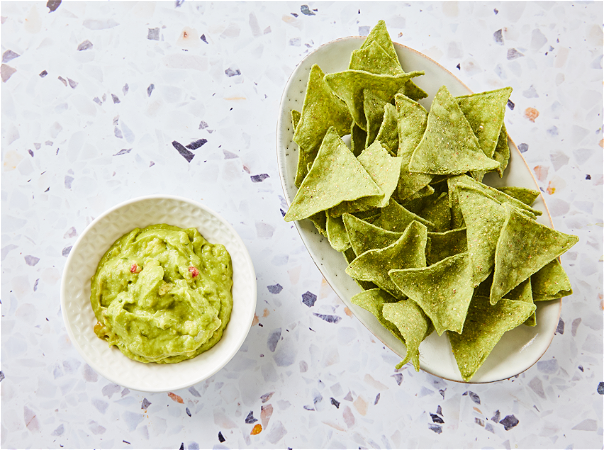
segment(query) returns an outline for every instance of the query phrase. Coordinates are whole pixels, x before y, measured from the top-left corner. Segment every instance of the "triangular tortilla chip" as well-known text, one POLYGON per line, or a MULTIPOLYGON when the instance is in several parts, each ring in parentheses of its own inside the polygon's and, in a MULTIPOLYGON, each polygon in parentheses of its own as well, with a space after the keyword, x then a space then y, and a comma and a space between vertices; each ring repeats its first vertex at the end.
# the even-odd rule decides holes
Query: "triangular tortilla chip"
POLYGON ((494 154, 493 155, 493 159, 501 165, 496 169, 500 177, 503 177, 503 174, 508 165, 510 157, 510 150, 508 142, 508 137, 505 125, 503 123, 502 127, 494 154))
POLYGON ((327 237, 326 225, 326 213, 325 211, 321 211, 307 218, 313 223, 313 224, 319 233, 324 236, 327 237))
POLYGON ((539 195, 541 195, 539 191, 521 187, 501 187, 496 189, 520 201, 526 205, 531 206, 539 195))
POLYGON ((328 130, 310 171, 297 192, 284 219, 288 221, 298 220, 309 217, 320 211, 329 209, 343 201, 352 200, 367 196, 383 194, 379 187, 374 183, 370 176, 354 156, 338 135, 337 131, 333 127, 328 130))
POLYGON ((487 157, 492 158, 495 151, 503 122, 508 99, 512 91, 512 87, 507 87, 501 89, 479 93, 455 97, 455 99, 470 125, 479 142, 481 148, 487 157))
POLYGON ((372 313, 384 327, 388 329, 396 338, 405 343, 405 340, 403 336, 399 331, 396 325, 385 319, 383 315, 383 307, 398 300, 386 292, 378 288, 375 289, 370 289, 355 295, 351 299, 352 303, 372 313))
POLYGON ((476 287, 487 278, 494 268, 496 246, 502 229, 506 219, 506 210, 493 198, 471 186, 460 183, 456 186, 457 196, 467 229, 467 244, 473 267, 473 282, 476 287))
POLYGON ((387 303, 383 305, 382 312, 384 319, 394 324, 405 340, 406 352, 405 358, 395 367, 398 369, 411 360, 416 371, 420 371, 419 351, 419 347, 421 343, 428 335, 432 329, 430 321, 421 308, 411 300, 407 299, 392 303, 387 303))
POLYGON ((368 89, 380 97, 387 102, 390 102, 399 89, 410 79, 424 74, 424 71, 416 71, 397 76, 372 74, 364 71, 347 70, 342 72, 327 74, 324 79, 331 88, 347 105, 351 113, 354 120, 362 129, 367 130, 367 125, 364 112, 363 103, 364 99, 363 90, 368 89))
MULTIPOLYGON (((397 57, 396 52, 394 58, 376 41, 371 42, 366 45, 367 39, 360 49, 353 51, 348 68, 352 70, 358 70, 376 74, 380 74, 397 75, 404 74, 397 57)), ((390 41, 390 46, 393 46, 390 41)), ((394 52, 394 47, 391 48, 394 52)))
POLYGON ((343 252, 350 248, 350 241, 345 227, 341 217, 333 217, 327 212, 326 228, 328 240, 330 244, 335 250, 339 252, 343 252))
POLYGON ((378 286, 398 298, 404 298, 401 292, 389 277, 388 271, 392 269, 400 269, 422 267, 426 266, 425 253, 427 238, 427 228, 421 223, 413 221, 398 240, 389 246, 381 249, 370 250, 357 257, 346 269, 346 273, 356 279, 373 282, 378 286))
POLYGON ((435 199, 430 195, 430 199, 418 215, 419 215, 427 220, 429 219, 435 226, 435 231, 446 231, 451 229, 451 211, 449 204, 448 193, 443 192, 435 199))
MULTIPOLYGON (((523 301, 532 304, 534 304, 532 293, 532 290, 530 278, 521 283, 515 288, 509 292, 505 296, 507 300, 514 300, 523 301)), ((536 310, 528 317, 524 324, 528 326, 536 326, 536 310)))
MULTIPOLYGON (((377 289, 377 287, 374 283, 366 281, 358 280, 354 280, 361 288, 362 289, 366 291, 366 290, 377 289)), ((347 251, 342 252, 347 263, 348 264, 349 264, 356 259, 356 255, 352 247, 345 250, 347 251)))
POLYGON ((485 156, 471 127, 458 105, 444 85, 438 91, 433 101, 428 115, 426 131, 412 156, 409 166, 410 171, 441 175, 465 173, 469 171, 484 171, 493 170, 499 167, 498 163, 485 156))
POLYGON ((354 122, 352 124, 350 135, 351 133, 351 150, 357 158, 366 147, 365 145, 367 138, 367 133, 362 129, 354 122))
POLYGON ((506 211, 506 219, 498 241, 495 256, 495 265, 493 281, 490 296, 491 303, 495 304, 511 290, 556 258, 569 249, 578 242, 578 237, 559 232, 530 219, 508 204, 504 204, 506 211))
POLYGON ((466 228, 462 228, 441 232, 428 232, 428 238, 430 244, 426 254, 427 264, 429 266, 434 264, 448 257, 461 253, 467 252, 467 243, 466 228))
POLYGON ((295 133, 295 130, 301 118, 301 114, 300 112, 296 110, 292 110, 291 113, 292 126, 295 133))
POLYGON ((384 108, 387 103, 388 102, 368 89, 363 90, 363 108, 367 124, 366 140, 365 147, 369 147, 374 142, 383 121, 385 109, 384 108))
POLYGON ((380 217, 374 222, 375 226, 391 231, 400 232, 404 232, 410 223, 415 220, 423 224, 431 230, 435 228, 433 223, 419 216, 408 211, 395 201, 391 199, 388 205, 382 209, 380 217))
POLYGON ((385 248, 391 245, 395 242, 402 236, 403 232, 394 232, 385 230, 358 218, 350 214, 344 214, 342 218, 348 234, 351 245, 356 255, 361 255, 369 250, 385 248))
POLYGON ((571 295, 573 291, 569 279, 558 258, 556 258, 549 263, 530 277, 532 288, 533 297, 534 301, 542 301, 558 299, 565 296, 571 295))
POLYGON ((473 293, 473 285, 471 280, 472 270, 471 260, 468 253, 462 253, 447 258, 426 268, 395 270, 390 270, 389 274, 393 282, 404 294, 417 303, 431 320, 439 336, 445 331, 449 330, 461 333, 463 329, 466 315, 473 293))
MULTIPOLYGON (((385 147, 392 156, 397 156, 398 146, 399 148, 399 139, 397 125, 397 114, 396 109, 391 103, 386 103, 384 106, 384 113, 383 120, 379 129, 376 139, 378 141, 385 147)), ((400 175, 400 168, 399 173, 400 175)))
POLYGON ((396 187, 400 170, 401 158, 392 157, 383 147, 379 141, 376 141, 359 155, 358 160, 382 192, 379 196, 366 197, 353 201, 343 202, 330 210, 329 214, 333 216, 339 216, 346 212, 351 213, 359 212, 375 208, 381 208, 387 205, 396 187))
POLYGON ((299 157, 295 185, 299 187, 307 173, 307 166, 314 161, 323 139, 328 129, 334 126, 339 136, 348 135, 352 122, 352 118, 345 103, 338 98, 324 80, 324 74, 318 65, 313 65, 310 71, 301 117, 296 127, 293 139, 299 146, 299 157))
POLYGON ((535 310, 535 305, 523 301, 503 300, 493 307, 487 299, 475 296, 470 305, 462 334, 448 332, 448 335, 455 358, 464 381, 470 381, 474 375, 486 359, 505 332, 513 329, 522 324, 535 310))

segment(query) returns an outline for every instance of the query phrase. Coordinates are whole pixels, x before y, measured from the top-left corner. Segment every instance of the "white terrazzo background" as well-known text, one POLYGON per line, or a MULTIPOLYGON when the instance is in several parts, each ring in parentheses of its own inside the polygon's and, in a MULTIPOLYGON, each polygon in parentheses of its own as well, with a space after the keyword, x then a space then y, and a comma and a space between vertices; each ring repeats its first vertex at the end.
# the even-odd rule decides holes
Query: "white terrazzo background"
POLYGON ((2 448, 410 448, 603 448, 602 287, 602 3, 539 2, 441 3, 204 3, 172 2, 61 3, 53 12, 42 2, 2 2, 2 51, 2 373, 2 448), (275 126, 280 97, 288 77, 301 58, 321 44, 342 36, 365 34, 380 19, 386 20, 392 39, 427 54, 453 72, 474 91, 513 86, 506 124, 542 188, 557 230, 579 235, 582 241, 562 258, 576 293, 564 299, 558 334, 540 362, 514 379, 486 385, 456 384, 408 368, 393 370, 399 358, 374 338, 345 308, 317 271, 293 225, 283 222, 280 210, 285 208, 275 156, 275 126), (241 350, 227 366, 209 380, 170 395, 128 391, 103 379, 85 364, 68 339, 59 306, 60 277, 70 247, 91 220, 122 200, 154 193, 181 195, 204 203, 231 222, 247 244, 258 274, 258 318, 241 350), (173 140, 185 145, 206 138, 189 163, 172 145, 173 140), (328 323, 311 313, 338 315, 340 322, 328 323), (310 309, 301 300, 307 291, 318 298, 310 309), (526 116, 527 107, 540 113, 533 122, 526 116), (249 435, 256 424, 262 424, 261 434, 249 435))

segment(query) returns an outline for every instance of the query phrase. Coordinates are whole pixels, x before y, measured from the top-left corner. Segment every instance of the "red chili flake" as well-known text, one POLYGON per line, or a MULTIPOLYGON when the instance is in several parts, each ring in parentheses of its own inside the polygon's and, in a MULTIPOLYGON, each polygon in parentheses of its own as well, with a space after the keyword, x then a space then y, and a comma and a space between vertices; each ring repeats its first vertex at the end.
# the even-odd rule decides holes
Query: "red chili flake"
POLYGON ((135 263, 134 262, 131 266, 130 271, 131 273, 135 273, 137 274, 141 272, 142 268, 141 268, 135 263))
POLYGON ((199 272, 197 268, 193 266, 190 266, 189 269, 188 269, 194 279, 196 277, 199 275, 199 272))

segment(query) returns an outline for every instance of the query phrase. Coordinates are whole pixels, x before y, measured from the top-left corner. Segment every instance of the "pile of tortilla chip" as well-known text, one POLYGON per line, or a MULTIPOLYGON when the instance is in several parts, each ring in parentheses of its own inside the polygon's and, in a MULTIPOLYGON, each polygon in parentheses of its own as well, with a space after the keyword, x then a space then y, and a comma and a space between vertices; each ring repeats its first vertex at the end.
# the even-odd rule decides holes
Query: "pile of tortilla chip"
POLYGON ((342 252, 348 263, 346 271, 364 290, 352 298, 352 302, 373 313, 382 325, 405 344, 408 353, 397 368, 410 361, 420 370, 420 343, 435 329, 439 336, 446 332, 463 379, 469 382, 505 332, 521 325, 536 326, 535 302, 556 299, 572 293, 570 282, 557 258, 577 242, 578 237, 558 232, 535 221, 541 212, 530 207, 540 192, 520 187, 491 188, 481 182, 487 172, 496 171, 502 176, 510 156, 503 115, 512 88, 455 97, 443 86, 437 91, 428 113, 417 101, 428 95, 412 81, 424 72, 404 72, 384 23, 380 21, 367 37, 360 49, 353 51, 348 70, 325 75, 316 64, 311 69, 302 112, 292 111, 295 141, 300 148, 296 178, 297 193, 285 217, 286 221, 310 219, 335 250, 342 252), (350 134, 350 149, 341 139, 350 134))

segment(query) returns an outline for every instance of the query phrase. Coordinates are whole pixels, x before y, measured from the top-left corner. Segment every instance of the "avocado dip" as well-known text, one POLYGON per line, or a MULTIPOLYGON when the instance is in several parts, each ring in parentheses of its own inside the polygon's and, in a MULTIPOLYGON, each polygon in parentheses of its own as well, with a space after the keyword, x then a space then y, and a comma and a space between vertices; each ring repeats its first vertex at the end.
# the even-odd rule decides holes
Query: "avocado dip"
POLYGON ((103 256, 91 281, 91 304, 98 321, 93 330, 98 337, 119 348, 123 354, 136 361, 162 363, 175 363, 192 358, 212 348, 221 338, 230 318, 233 303, 232 296, 232 268, 231 257, 222 244, 211 244, 194 228, 184 229, 164 223, 134 230, 118 239, 103 256))

